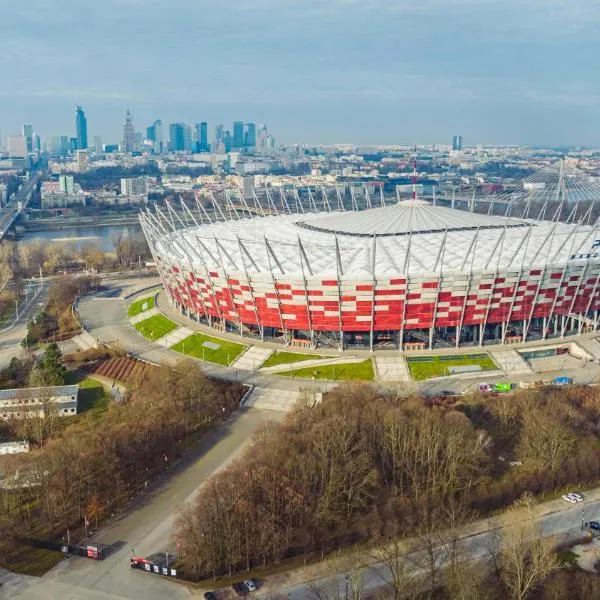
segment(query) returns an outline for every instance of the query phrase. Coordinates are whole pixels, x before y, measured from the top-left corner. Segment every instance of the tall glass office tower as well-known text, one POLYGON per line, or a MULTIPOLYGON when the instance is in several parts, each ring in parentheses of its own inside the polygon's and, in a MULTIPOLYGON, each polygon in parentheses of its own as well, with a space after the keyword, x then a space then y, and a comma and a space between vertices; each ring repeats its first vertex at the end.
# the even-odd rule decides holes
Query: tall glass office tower
POLYGON ((77 106, 75 116, 76 133, 77 145, 77 149, 88 149, 88 144, 87 121, 84 111, 81 106, 77 106))

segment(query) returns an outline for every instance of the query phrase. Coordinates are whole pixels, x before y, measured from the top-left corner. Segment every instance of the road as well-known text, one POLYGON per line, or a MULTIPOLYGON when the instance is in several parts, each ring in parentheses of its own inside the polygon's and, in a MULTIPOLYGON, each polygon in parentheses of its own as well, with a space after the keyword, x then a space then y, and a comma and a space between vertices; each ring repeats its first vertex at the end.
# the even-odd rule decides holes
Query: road
MULTIPOLYGON (((582 537, 582 521, 600 520, 600 489, 588 492, 583 503, 573 506, 567 504, 560 500, 551 501, 537 507, 539 516, 538 522, 542 535, 546 537, 556 537, 558 541, 574 541, 582 537)), ((289 585, 282 584, 275 575, 275 581, 269 582, 257 597, 266 599, 286 597, 290 600, 318 600, 317 590, 321 592, 321 597, 345 598, 346 574, 341 573, 335 576, 316 579, 312 581, 289 585)), ((459 548, 462 556, 472 561, 491 559, 493 553, 497 551, 501 536, 500 521, 496 519, 488 519, 464 526, 459 548)), ((364 592, 373 592, 382 588, 386 580, 390 581, 389 571, 383 563, 375 563, 362 571, 362 588, 364 592)), ((424 564, 417 553, 407 553, 405 557, 407 566, 413 569, 419 569, 418 565, 424 564)))
POLYGON ((0 368, 7 366, 11 359, 16 356, 20 356, 24 352, 21 343, 26 334, 28 320, 45 305, 49 285, 47 282, 40 285, 39 283, 27 283, 28 293, 26 300, 23 301, 19 307, 19 315, 18 319, 14 318, 2 329, 0 329, 0 368))
POLYGON ((171 545, 170 538, 178 508, 182 503, 192 500, 200 486, 214 473, 225 466, 244 451, 258 427, 270 419, 280 418, 279 413, 250 409, 240 411, 224 424, 209 433, 198 450, 180 463, 163 485, 158 484, 136 503, 129 513, 101 530, 91 541, 115 546, 116 550, 103 561, 94 561, 76 557, 64 561, 40 579, 33 582, 29 579, 8 590, 2 588, 0 599, 45 600, 49 598, 102 600, 141 599, 148 600, 179 599, 194 597, 186 587, 155 575, 129 569, 129 559, 133 553, 144 556, 168 549, 171 545))
MULTIPOLYGON (((192 499, 201 485, 213 474, 241 454, 251 441, 255 431, 266 421, 281 418, 283 413, 253 409, 240 410, 221 426, 208 433, 201 446, 195 453, 185 458, 172 473, 166 473, 163 486, 158 481, 155 489, 149 489, 147 496, 140 499, 129 513, 104 528, 90 540, 113 546, 117 549, 103 561, 98 562, 76 557, 64 561, 40 579, 14 578, 0 590, 0 598, 17 598, 25 600, 45 600, 49 598, 105 600, 137 599, 152 600, 187 598, 193 595, 186 587, 141 571, 132 571, 128 564, 133 549, 136 555, 146 556, 169 548, 174 519, 181 504, 192 499)), ((93 333, 102 340, 114 340, 114 333, 127 334, 130 328, 133 336, 138 334, 129 325, 120 330, 116 324, 125 321, 126 309, 122 299, 106 297, 96 294, 82 300, 80 311, 93 333)), ((38 306, 36 301, 23 315, 18 324, 0 336, 1 343, 6 344, 2 352, 10 354, 16 351, 24 334, 23 323, 38 306)), ((147 285, 147 279, 114 281, 111 287, 123 289, 147 285)), ((146 351, 139 339, 135 339, 141 353, 146 351)), ((162 360, 165 356, 152 354, 151 359, 162 360)))

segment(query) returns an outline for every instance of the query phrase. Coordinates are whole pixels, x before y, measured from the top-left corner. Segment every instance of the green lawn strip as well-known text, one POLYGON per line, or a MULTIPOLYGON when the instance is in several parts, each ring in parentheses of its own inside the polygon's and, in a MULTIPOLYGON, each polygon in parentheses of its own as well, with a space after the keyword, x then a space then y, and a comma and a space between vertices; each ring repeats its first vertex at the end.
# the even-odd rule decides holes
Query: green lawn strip
POLYGON ((155 296, 149 296, 133 302, 128 309, 128 315, 130 318, 138 315, 142 313, 155 307, 155 296))
POLYGON ((177 329, 178 325, 161 314, 158 314, 135 324, 134 327, 145 337, 152 341, 161 338, 176 329, 177 329))
POLYGON ((280 351, 276 351, 270 355, 266 361, 262 364, 261 368, 266 368, 286 364, 310 360, 321 360, 329 358, 336 358, 334 357, 328 357, 319 355, 290 352, 280 351))
POLYGON ((3 565, 12 572, 20 574, 40 577, 51 569, 62 560, 64 560, 64 556, 61 552, 48 550, 41 548, 36 548, 26 545, 22 545, 19 550, 18 555, 18 560, 9 562, 3 565))
POLYGON ((199 333, 195 333, 174 345, 171 349, 186 355, 202 359, 206 361, 227 366, 233 363, 246 348, 246 346, 223 339, 212 337, 199 333), (202 344, 208 343, 218 345, 216 350, 202 344))
POLYGON ((309 367, 276 373, 277 375, 284 376, 304 378, 310 378, 330 380, 355 380, 372 381, 374 378, 374 371, 371 358, 360 363, 342 363, 340 364, 309 367))
POLYGON ((411 375, 414 380, 422 380, 434 377, 446 376, 450 374, 449 367, 473 365, 480 366, 483 371, 490 370, 496 370, 497 366, 488 355, 478 354, 476 355, 459 355, 455 356, 449 355, 414 357, 409 357, 406 359, 411 375))

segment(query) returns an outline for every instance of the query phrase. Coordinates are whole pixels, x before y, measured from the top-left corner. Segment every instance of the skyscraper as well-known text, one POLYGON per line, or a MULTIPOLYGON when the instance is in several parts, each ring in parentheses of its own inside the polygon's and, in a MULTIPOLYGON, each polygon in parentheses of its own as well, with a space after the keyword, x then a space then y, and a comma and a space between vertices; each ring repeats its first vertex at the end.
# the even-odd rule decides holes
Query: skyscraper
POLYGON ((188 125, 184 123, 172 123, 169 127, 169 133, 170 149, 173 151, 190 151, 192 148, 192 128, 188 125))
POLYGON ((453 137, 453 141, 452 146, 453 150, 462 150, 463 143, 463 139, 461 135, 456 135, 453 137))
POLYGON ((94 139, 94 145, 95 153, 100 154, 104 153, 103 152, 102 140, 101 136, 95 136, 94 139))
POLYGON ((76 132, 77 144, 77 149, 88 149, 88 144, 87 121, 84 111, 81 106, 76 106, 75 119, 76 132))
POLYGON ((209 150, 208 137, 208 126, 207 122, 202 122, 196 125, 197 135, 198 140, 199 148, 198 148, 200 152, 206 152, 209 150))
POLYGON ((24 124, 22 127, 22 134, 26 141, 26 152, 29 153, 33 152, 33 129, 32 125, 28 124, 24 124))
POLYGON ((135 149, 135 131, 131 115, 129 109, 127 109, 125 123, 123 127, 123 146, 122 150, 126 153, 132 153, 135 149))
POLYGON ((245 127, 244 141, 244 145, 246 149, 251 150, 256 147, 256 125, 253 123, 248 123, 245 127))
POLYGON ((241 149, 245 146, 244 121, 235 121, 233 124, 233 133, 232 148, 237 149, 241 149))
POLYGON ((164 143, 163 124, 161 120, 155 120, 147 129, 147 139, 153 142, 153 146, 154 152, 158 154, 162 154, 164 150, 164 143))

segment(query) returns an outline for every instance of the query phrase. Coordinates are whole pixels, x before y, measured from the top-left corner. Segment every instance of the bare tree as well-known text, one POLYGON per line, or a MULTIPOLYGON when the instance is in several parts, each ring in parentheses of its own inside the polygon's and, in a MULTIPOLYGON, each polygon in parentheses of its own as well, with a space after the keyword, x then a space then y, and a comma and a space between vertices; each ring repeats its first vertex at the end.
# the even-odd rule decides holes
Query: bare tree
POLYGON ((390 588, 393 600, 411 600, 419 596, 423 586, 423 577, 417 574, 414 568, 406 559, 406 548, 398 538, 391 540, 380 540, 370 554, 378 563, 369 568, 390 588))
POLYGON ((536 521, 534 511, 534 498, 530 493, 526 493, 504 514, 504 525, 501 546, 501 579, 513 600, 523 600, 553 571, 559 567, 551 539, 545 538, 536 521))

